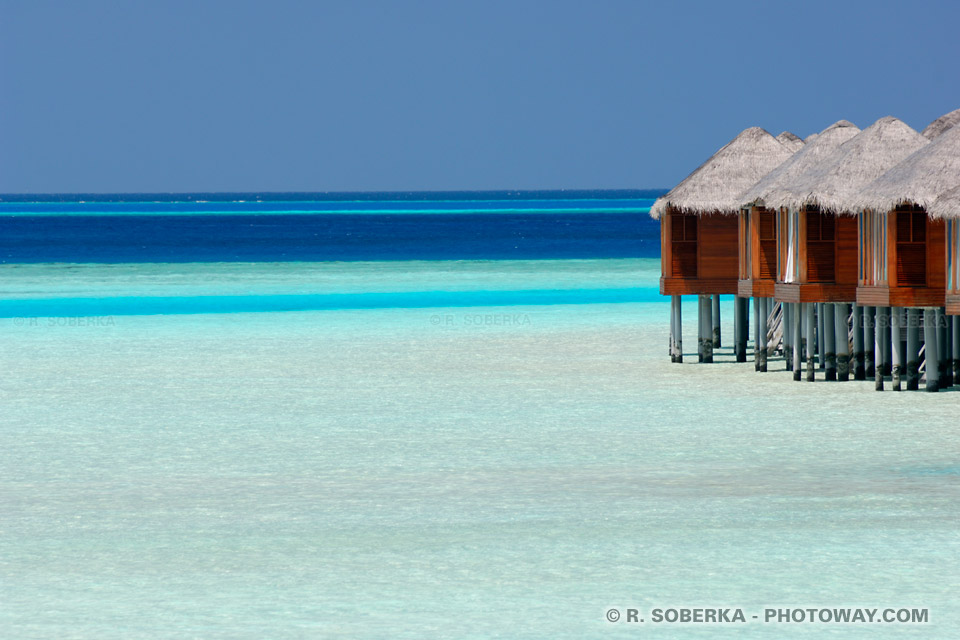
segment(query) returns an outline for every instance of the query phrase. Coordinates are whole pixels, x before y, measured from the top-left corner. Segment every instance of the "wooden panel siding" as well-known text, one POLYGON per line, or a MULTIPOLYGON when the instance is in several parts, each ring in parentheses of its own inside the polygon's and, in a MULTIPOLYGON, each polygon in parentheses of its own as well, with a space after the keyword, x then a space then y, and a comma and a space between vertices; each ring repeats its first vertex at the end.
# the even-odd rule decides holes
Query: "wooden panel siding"
POLYGON ((931 220, 922 208, 903 205, 885 215, 886 248, 882 247, 884 240, 873 221, 876 214, 866 214, 862 232, 865 236, 861 242, 863 263, 856 298, 858 304, 872 306, 917 307, 938 307, 946 305, 947 252, 946 225, 943 220, 931 220), (885 258, 887 266, 879 263, 885 258))
POLYGON ((661 251, 662 255, 660 291, 665 295, 714 294, 737 294, 738 266, 738 216, 717 214, 685 215, 668 208, 661 220, 661 251))
POLYGON ((773 297, 784 302, 850 302, 856 299, 858 258, 858 226, 856 217, 821 213, 813 207, 794 213, 781 212, 778 220, 780 227, 777 232, 780 269, 773 297), (789 281, 787 253, 790 249, 790 235, 786 229, 792 216, 795 220, 794 257, 795 268, 794 281, 789 281))
POLYGON ((777 246, 776 213, 761 207, 753 207, 749 211, 745 210, 740 214, 739 235, 739 270, 738 295, 745 297, 759 296, 766 297, 773 297, 777 266, 777 246))

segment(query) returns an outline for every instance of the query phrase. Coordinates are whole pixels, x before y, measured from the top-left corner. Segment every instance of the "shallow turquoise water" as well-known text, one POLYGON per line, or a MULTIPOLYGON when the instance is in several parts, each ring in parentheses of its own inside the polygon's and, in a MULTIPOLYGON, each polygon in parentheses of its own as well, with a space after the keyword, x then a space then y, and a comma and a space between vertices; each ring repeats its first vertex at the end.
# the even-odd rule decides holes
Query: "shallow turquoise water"
MULTIPOLYGON (((92 323, 73 316, 3 318, 0 436, 0 563, 0 628, 14 638, 461 637, 489 638, 682 637, 954 637, 960 617, 954 597, 960 587, 958 436, 955 393, 873 393, 872 383, 796 384, 785 371, 762 375, 722 354, 716 365, 672 365, 667 356, 667 303, 645 302, 108 316, 92 323), (760 612, 766 606, 929 607, 932 624, 922 626, 739 625, 735 627, 609 624, 603 618, 608 607, 723 606, 760 612)), ((34 266, 3 274, 5 300, 108 296, 190 296, 406 292, 655 289, 657 260, 296 265, 34 266)), ((687 352, 695 345, 695 318, 691 304, 685 310, 687 352)))

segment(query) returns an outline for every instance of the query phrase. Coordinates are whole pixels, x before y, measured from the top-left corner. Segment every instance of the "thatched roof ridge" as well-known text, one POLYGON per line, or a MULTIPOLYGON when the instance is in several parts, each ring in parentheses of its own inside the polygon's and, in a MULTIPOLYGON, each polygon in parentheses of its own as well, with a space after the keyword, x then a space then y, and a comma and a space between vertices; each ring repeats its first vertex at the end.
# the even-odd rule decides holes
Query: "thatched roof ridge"
POLYGON ((960 184, 958 186, 945 192, 938 197, 927 209, 928 214, 934 218, 960 218, 960 184))
POLYGON ((922 131, 922 135, 928 139, 933 140, 947 130, 960 122, 960 109, 957 109, 941 116, 932 122, 922 131))
POLYGON ((862 188, 856 198, 856 210, 869 209, 880 211, 888 211, 903 203, 910 203, 927 208, 942 194, 960 184, 960 125, 947 130, 928 144, 906 158, 879 177, 862 188))
POLYGON ((794 153, 804 146, 804 141, 796 135, 788 131, 784 131, 775 138, 794 153))
POLYGON ((896 118, 887 116, 879 120, 842 144, 820 162, 792 180, 781 183, 775 206, 784 206, 794 211, 806 205, 815 205, 826 211, 841 213, 854 211, 861 188, 878 177, 915 151, 929 144, 928 140, 906 124, 896 118))
POLYGON ((859 127, 845 120, 841 120, 823 130, 813 140, 808 142, 788 160, 775 169, 744 191, 740 198, 742 204, 762 204, 770 208, 776 208, 793 199, 795 194, 785 188, 791 185, 797 178, 818 165, 842 144, 860 132, 859 127))
POLYGON ((776 140, 770 133, 759 127, 747 128, 718 151, 673 189, 655 202, 650 211, 652 218, 659 218, 669 206, 687 213, 705 213, 718 212, 728 214, 737 213, 740 208, 740 193, 763 176, 792 156, 792 151, 776 140))

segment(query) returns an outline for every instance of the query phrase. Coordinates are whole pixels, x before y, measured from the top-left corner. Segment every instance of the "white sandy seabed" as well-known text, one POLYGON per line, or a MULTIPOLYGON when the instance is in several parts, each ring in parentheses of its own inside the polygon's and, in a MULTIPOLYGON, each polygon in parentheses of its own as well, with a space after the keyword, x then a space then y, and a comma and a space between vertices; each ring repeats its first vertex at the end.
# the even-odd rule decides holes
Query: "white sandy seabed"
MULTIPOLYGON (((0 510, 0 630, 8 638, 317 638, 888 637, 951 638, 960 626, 960 444, 956 393, 874 393, 871 382, 796 384, 788 372, 754 373, 752 363, 736 365, 725 348, 714 365, 696 365, 694 304, 685 308, 687 364, 669 363, 666 302, 133 316, 72 323, 61 319, 0 318, 0 510), (749 618, 766 607, 929 608, 929 625, 762 624, 749 618), (717 626, 605 622, 609 608, 741 607, 749 622, 717 626)), ((336 265, 154 266, 4 268, 5 297, 303 292, 357 290, 657 286, 655 260, 516 263, 400 263, 336 265)))

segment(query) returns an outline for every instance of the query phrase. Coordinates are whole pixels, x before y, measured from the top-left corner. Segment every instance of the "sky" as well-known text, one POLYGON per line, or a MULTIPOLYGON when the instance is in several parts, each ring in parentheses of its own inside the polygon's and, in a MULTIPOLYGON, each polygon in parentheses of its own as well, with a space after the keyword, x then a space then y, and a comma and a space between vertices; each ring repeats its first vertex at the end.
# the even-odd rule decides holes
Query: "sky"
POLYGON ((881 116, 894 115, 919 130, 941 114, 960 107, 959 2, 867 2, 648 2, 641 0, 316 1, 173 0, 155 1, 0 0, 0 193, 432 190, 670 188, 744 128, 760 125, 775 135, 786 129, 804 137, 844 118, 864 128, 881 116))

